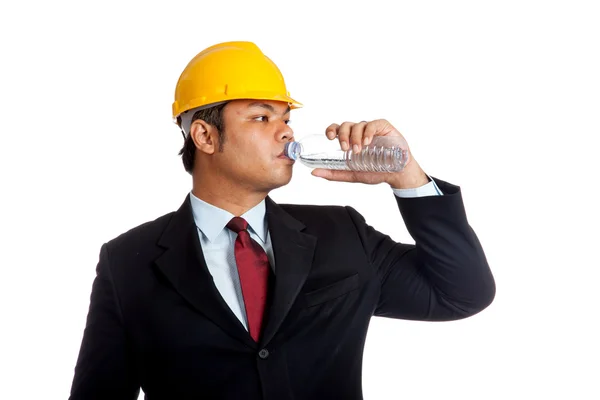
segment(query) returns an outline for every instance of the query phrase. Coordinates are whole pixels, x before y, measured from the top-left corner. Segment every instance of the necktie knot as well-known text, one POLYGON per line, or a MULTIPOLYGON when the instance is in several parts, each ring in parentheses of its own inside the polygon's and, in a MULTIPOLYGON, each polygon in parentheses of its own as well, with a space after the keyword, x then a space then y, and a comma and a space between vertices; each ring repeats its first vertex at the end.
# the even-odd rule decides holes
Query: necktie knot
POLYGON ((236 233, 238 233, 241 231, 247 230, 248 226, 248 222, 244 219, 240 217, 235 217, 230 220, 230 222, 225 226, 229 229, 236 233))

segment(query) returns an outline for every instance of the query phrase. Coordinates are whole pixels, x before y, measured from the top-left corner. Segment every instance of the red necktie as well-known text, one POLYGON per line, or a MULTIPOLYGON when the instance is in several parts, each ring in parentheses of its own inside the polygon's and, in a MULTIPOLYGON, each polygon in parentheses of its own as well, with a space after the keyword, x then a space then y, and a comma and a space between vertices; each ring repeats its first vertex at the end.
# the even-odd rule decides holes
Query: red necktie
POLYGON ((240 217, 235 217, 227 224, 227 228, 238 234, 235 244, 234 250, 248 322, 248 327, 251 337, 258 343, 261 330, 267 295, 267 285, 269 270, 269 263, 267 255, 261 246, 254 240, 250 236, 247 230, 248 226, 247 221, 240 217))

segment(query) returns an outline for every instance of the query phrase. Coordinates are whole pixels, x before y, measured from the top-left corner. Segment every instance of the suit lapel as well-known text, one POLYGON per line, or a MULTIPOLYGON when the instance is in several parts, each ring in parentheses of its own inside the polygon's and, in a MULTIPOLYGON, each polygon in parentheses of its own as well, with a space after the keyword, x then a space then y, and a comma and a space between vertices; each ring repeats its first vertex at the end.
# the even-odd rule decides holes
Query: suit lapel
POLYGON ((199 241, 197 229, 193 217, 189 195, 179 209, 174 215, 158 243, 167 250, 156 261, 157 267, 173 286, 175 290, 197 310, 218 325, 227 333, 249 346, 254 348, 257 346, 241 323, 231 310, 214 285, 212 276, 208 270, 199 241))
POLYGON ((261 340, 262 347, 270 342, 286 317, 310 271, 316 243, 316 237, 300 232, 305 228, 303 224, 290 215, 268 197, 266 197, 266 214, 275 260, 275 285, 273 297, 261 340))

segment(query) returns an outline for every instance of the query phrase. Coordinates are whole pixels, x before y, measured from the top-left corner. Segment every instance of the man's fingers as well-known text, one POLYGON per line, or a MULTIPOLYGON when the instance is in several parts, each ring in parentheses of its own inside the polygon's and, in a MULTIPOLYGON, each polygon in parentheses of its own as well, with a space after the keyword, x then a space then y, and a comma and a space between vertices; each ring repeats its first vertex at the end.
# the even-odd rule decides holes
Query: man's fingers
POLYGON ((378 125, 375 123, 371 122, 366 125, 365 128, 363 135, 363 145, 365 145, 366 146, 370 144, 372 140, 374 135, 377 133, 378 129, 378 125))
POLYGON ((346 151, 350 149, 350 135, 351 129, 354 124, 355 123, 349 122, 346 122, 342 123, 338 130, 338 137, 342 150, 346 151))
POLYGON ((367 124, 366 120, 353 125, 351 128, 349 142, 352 149, 354 153, 359 153, 362 148, 362 140, 364 133, 365 127, 367 124))
POLYGON ((317 168, 310 173, 314 176, 323 178, 327 180, 333 181, 348 182, 356 182, 355 174, 353 171, 339 170, 331 170, 327 169, 317 168))
POLYGON ((337 135, 339 127, 339 124, 333 123, 326 129, 326 136, 331 140, 335 139, 335 138, 337 135))
POLYGON ((355 153, 359 153, 363 146, 369 145, 372 141, 374 136, 384 136, 390 134, 399 134, 391 124, 386 120, 381 119, 368 122, 362 121, 357 123, 351 122, 344 122, 340 125, 333 123, 326 130, 326 135, 331 141, 337 136, 342 150, 346 151, 351 149, 355 153))

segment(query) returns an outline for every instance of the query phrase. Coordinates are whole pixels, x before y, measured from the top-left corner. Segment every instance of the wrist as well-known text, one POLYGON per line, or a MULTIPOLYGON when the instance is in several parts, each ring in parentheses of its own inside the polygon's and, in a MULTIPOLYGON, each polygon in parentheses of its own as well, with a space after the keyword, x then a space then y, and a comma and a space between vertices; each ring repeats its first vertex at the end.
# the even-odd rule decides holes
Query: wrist
POLYGON ((390 179, 389 178, 388 183, 392 189, 410 189, 417 188, 423 186, 427 184, 431 181, 427 175, 421 169, 415 173, 411 174, 408 174, 403 171, 396 174, 390 179))

